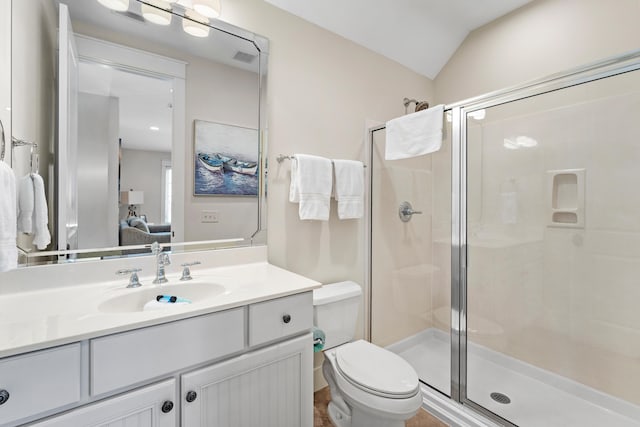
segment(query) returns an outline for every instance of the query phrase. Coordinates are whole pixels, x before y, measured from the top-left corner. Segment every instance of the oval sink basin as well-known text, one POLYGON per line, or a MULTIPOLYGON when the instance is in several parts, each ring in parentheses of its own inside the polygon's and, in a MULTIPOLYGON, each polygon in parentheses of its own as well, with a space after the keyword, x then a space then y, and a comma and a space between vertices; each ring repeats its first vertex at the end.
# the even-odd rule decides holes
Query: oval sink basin
MULTIPOLYGON (((103 301, 98 307, 100 312, 110 313, 139 312, 144 310, 145 304, 156 299, 157 295, 170 295, 189 300, 194 303, 211 298, 223 293, 225 289, 222 285, 210 283, 189 283, 185 284, 163 285, 160 286, 152 285, 144 285, 140 288, 130 290, 130 293, 126 293, 103 301)), ((179 307, 184 307, 184 304, 172 304, 168 303, 163 305, 168 310, 179 307)))

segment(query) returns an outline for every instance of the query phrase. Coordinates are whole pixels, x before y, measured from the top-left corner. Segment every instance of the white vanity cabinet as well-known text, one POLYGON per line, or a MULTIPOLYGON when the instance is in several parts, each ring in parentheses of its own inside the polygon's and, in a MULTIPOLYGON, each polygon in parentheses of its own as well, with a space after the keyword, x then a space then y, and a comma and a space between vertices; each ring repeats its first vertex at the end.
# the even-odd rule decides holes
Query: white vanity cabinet
POLYGON ((312 376, 313 351, 310 345, 312 338, 307 335, 240 356, 231 360, 185 374, 181 377, 182 403, 182 426, 195 427, 215 426, 220 427, 293 427, 312 426, 313 413, 312 376))
POLYGON ((14 392, 6 403, 0 406, 0 427, 27 425, 41 427, 206 427, 313 427, 313 340, 310 331, 313 321, 312 293, 304 292, 239 307, 110 335, 96 337, 86 341, 0 360, 0 374, 16 371, 6 382, 14 392), (33 389, 37 391, 36 399, 26 398, 33 389))
POLYGON ((92 404, 87 405, 71 411, 62 415, 55 416, 30 425, 34 427, 87 427, 91 426, 110 427, 178 427, 178 411, 175 405, 175 380, 171 379, 160 383, 149 386, 92 404))

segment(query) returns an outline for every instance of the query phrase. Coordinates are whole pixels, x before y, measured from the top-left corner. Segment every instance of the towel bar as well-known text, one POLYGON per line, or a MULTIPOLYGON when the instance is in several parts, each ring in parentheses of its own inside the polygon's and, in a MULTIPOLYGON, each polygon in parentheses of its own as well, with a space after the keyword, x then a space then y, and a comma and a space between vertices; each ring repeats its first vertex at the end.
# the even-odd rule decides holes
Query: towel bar
MULTIPOLYGON (((291 156, 280 154, 276 159, 278 163, 282 163, 285 160, 292 160, 296 158, 293 156, 291 156)), ((366 166, 368 165, 363 165, 364 168, 368 167, 366 166)), ((332 162, 333 164, 333 161, 332 162)))

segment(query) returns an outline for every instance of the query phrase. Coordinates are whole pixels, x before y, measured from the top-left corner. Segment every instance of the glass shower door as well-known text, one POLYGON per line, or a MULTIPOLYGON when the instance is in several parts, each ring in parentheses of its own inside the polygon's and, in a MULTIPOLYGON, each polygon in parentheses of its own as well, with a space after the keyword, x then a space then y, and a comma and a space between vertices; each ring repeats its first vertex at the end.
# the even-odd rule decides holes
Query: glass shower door
POLYGON ((640 426, 640 243, 640 71, 635 71, 466 113, 467 196, 466 201, 467 268, 466 273, 466 394, 463 401, 523 427, 576 426, 640 426))
POLYGON ((385 149, 385 128, 372 131, 371 169, 371 250, 370 257, 371 299, 370 310, 371 341, 400 355, 412 365, 422 382, 449 396, 451 387, 451 274, 451 126, 448 122, 441 150, 432 154, 409 159, 388 161, 384 159, 385 149), (415 211, 421 211, 405 222, 400 219, 400 205, 408 201, 415 211))

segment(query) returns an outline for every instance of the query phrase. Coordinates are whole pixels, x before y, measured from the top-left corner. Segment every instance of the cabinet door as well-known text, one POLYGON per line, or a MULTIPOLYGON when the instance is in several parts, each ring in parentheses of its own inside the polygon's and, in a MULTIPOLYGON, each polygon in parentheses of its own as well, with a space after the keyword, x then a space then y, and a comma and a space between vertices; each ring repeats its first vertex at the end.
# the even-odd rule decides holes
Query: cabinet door
POLYGON ((247 353, 231 360, 198 370, 182 376, 182 427, 313 427, 313 366, 312 337, 310 333, 300 337, 253 352, 247 353))
POLYGON ((46 419, 31 425, 35 427, 129 427, 178 427, 176 406, 179 402, 175 402, 175 380, 172 379, 109 399, 73 410, 62 415, 46 419))

